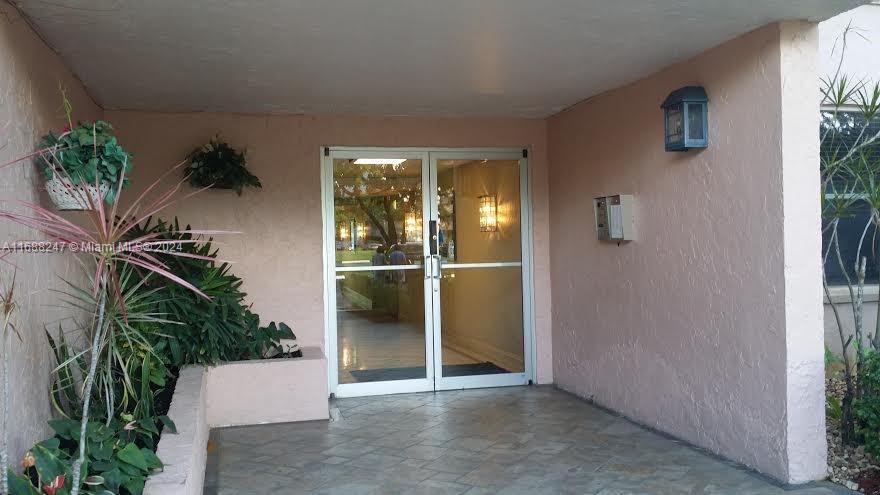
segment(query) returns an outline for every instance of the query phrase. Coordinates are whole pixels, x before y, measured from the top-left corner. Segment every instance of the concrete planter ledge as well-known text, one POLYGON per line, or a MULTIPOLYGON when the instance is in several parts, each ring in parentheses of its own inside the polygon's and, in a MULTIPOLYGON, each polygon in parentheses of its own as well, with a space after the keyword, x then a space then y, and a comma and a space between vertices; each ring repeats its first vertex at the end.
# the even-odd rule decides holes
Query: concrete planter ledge
POLYGON ((143 494, 148 495, 202 495, 203 489, 209 432, 212 427, 236 426, 329 419, 326 358, 319 347, 304 347, 302 358, 245 361, 233 362, 211 367, 187 367, 180 372, 169 413, 178 430, 177 434, 162 434, 156 453, 165 464, 164 471, 148 477, 143 494))
POLYGON ((206 367, 189 367, 181 370, 168 414, 176 424, 177 434, 162 433, 156 453, 165 465, 164 471, 148 477, 143 494, 155 495, 166 494, 190 494, 194 495, 202 493, 207 453, 207 442, 210 428, 207 421, 206 367))

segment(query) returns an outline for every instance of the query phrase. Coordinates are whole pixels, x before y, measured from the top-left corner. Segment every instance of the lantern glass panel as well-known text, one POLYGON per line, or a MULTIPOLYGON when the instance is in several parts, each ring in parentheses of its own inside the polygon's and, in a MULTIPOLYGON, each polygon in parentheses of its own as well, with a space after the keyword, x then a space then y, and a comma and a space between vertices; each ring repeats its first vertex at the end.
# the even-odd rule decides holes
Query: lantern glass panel
POLYGON ((703 105, 698 103, 688 103, 688 139, 693 140, 705 140, 704 131, 704 127, 703 120, 704 116, 703 111, 703 105))
POLYGON ((677 142, 682 141, 684 136, 683 125, 683 109, 681 103, 668 107, 667 112, 667 123, 666 128, 667 138, 667 142, 677 142))
POLYGON ((487 195, 479 197, 479 212, 480 230, 483 232, 493 232, 497 231, 497 200, 495 196, 487 195))

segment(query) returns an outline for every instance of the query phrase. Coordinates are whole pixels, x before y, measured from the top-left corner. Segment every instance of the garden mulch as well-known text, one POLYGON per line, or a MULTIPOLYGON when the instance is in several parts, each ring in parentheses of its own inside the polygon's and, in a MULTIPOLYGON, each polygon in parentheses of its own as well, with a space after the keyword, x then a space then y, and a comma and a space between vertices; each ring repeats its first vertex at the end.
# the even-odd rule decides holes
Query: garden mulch
MULTIPOLYGON (((845 445, 841 439, 839 421, 828 417, 826 422, 828 451, 829 480, 869 495, 880 495, 880 463, 864 450, 864 446, 845 445)), ((831 374, 826 380, 826 392, 842 402, 846 384, 838 374, 831 374)))

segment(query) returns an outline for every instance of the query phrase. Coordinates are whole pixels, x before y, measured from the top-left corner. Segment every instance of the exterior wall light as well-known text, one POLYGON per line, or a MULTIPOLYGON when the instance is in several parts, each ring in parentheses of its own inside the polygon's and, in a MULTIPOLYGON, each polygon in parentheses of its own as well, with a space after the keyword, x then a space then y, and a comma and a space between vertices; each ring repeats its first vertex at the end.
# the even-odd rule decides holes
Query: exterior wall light
POLYGON ((687 151, 691 149, 708 147, 708 101, 707 94, 704 88, 699 86, 687 86, 672 92, 666 99, 661 107, 664 111, 665 121, 665 151, 687 151))
POLYGON ((498 228, 497 203, 496 196, 490 195, 486 195, 478 197, 479 201, 480 230, 483 232, 496 232, 498 228))

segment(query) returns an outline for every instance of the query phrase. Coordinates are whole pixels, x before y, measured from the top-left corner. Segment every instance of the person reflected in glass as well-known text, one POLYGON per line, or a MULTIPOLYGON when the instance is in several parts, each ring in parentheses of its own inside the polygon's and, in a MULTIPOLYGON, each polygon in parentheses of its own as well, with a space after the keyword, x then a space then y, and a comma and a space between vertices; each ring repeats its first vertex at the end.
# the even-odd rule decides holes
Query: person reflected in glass
MULTIPOLYGON (((387 256, 385 247, 383 245, 379 245, 376 250, 371 259, 372 266, 383 266, 388 265, 389 261, 387 256)), ((384 282, 388 282, 387 272, 383 270, 373 272, 374 276, 377 281, 384 282)))
MULTIPOLYGON (((400 244, 394 244, 392 247, 391 252, 389 257, 391 265, 408 265, 408 259, 400 244)), ((401 284, 406 282, 405 274, 405 270, 393 270, 392 275, 392 280, 397 283, 401 284)))

